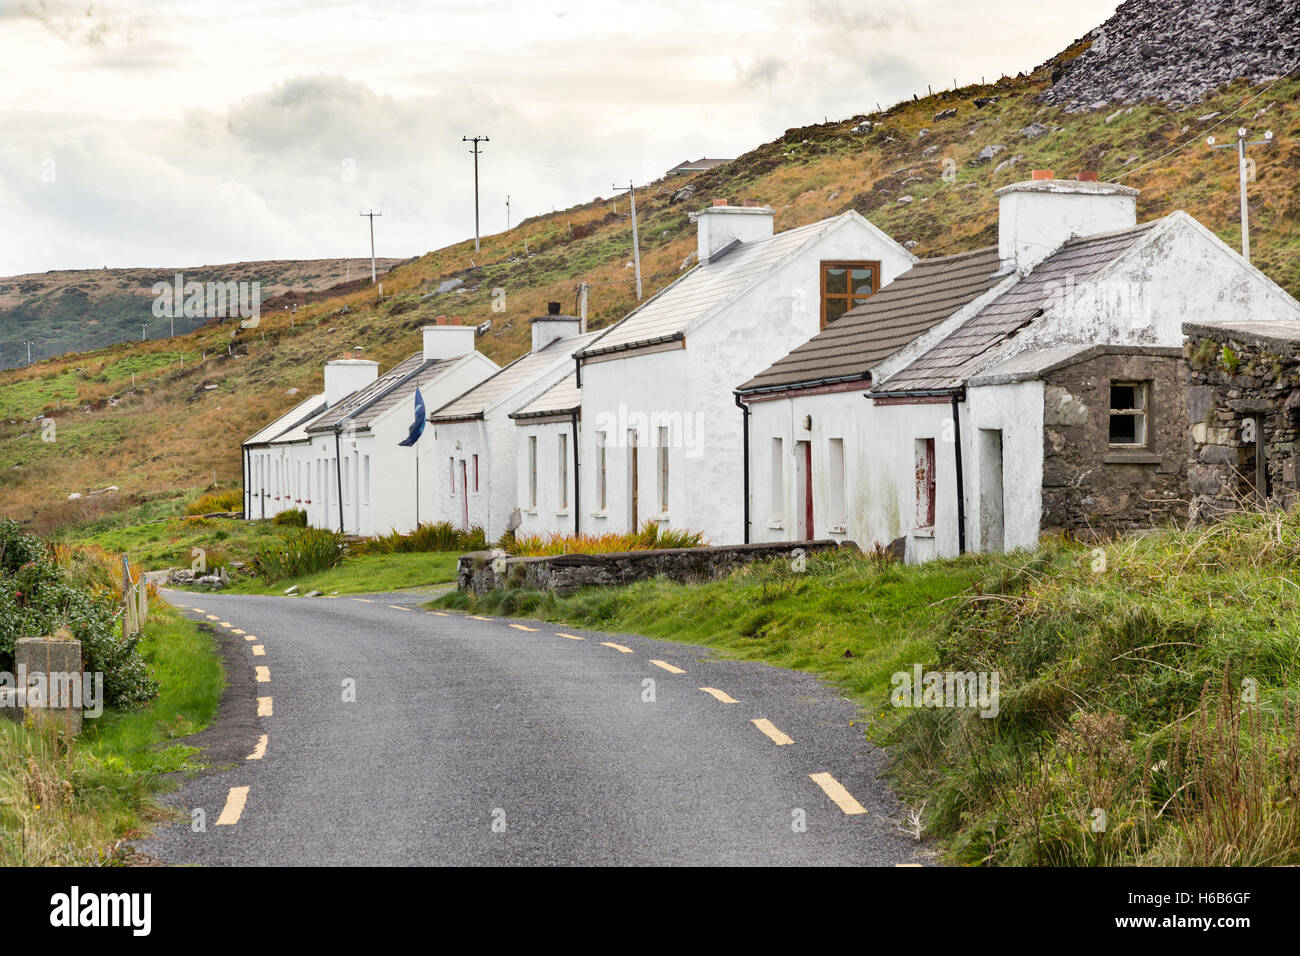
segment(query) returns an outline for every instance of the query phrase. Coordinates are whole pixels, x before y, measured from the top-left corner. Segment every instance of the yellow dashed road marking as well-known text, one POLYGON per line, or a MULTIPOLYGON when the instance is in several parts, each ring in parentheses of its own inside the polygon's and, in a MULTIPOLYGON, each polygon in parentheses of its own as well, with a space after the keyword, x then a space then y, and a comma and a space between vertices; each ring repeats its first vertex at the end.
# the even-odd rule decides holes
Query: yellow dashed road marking
POLYGON ((251 649, 254 656, 265 656, 265 650, 264 646, 259 644, 254 644, 251 649))
POLYGON ((195 607, 189 609, 196 613, 205 614, 206 612, 202 609, 195 607))
POLYGON ((246 633, 244 630, 235 628, 236 629, 232 629, 232 633, 236 635, 243 635, 246 633))
POLYGON ((371 603, 371 604, 375 603, 374 601, 367 599, 353 598, 353 600, 363 603, 371 603))
POLYGON ((217 615, 207 614, 206 617, 210 620, 215 621, 219 621, 219 616, 217 615))
POLYGON ((623 653, 635 653, 632 649, 622 645, 610 642, 601 642, 601 646, 605 646, 616 650, 623 653))
POLYGON ((234 627, 230 622, 221 621, 219 626, 229 629, 234 627))
POLYGON ((437 616, 449 616, 447 613, 443 612, 434 611, 430 611, 426 613, 437 616))
POLYGON ((246 786, 230 788, 224 807, 214 825, 232 825, 238 822, 244 808, 250 788, 246 786))
POLYGON ((539 629, 526 626, 519 624, 510 624, 509 627, 516 629, 529 632, 535 632, 539 629))
POLYGON ((574 640, 583 640, 586 638, 579 636, 561 632, 556 632, 556 636, 558 636, 574 640))
POLYGON ((700 690, 712 696, 721 703, 732 704, 739 702, 723 691, 710 687, 701 687, 700 690))
POLYGON ((245 634, 245 640, 249 642, 259 640, 255 635, 251 635, 245 634))
POLYGON ((652 658, 651 663, 673 674, 682 674, 686 673, 684 670, 661 660, 653 659, 652 658))
POLYGON ((470 618, 475 620, 484 621, 489 621, 492 619, 484 616, 472 615, 471 614, 470 618))
POLYGON ((789 745, 794 743, 793 739, 788 736, 775 727, 767 718, 752 719, 754 725, 777 745, 789 745))
POLYGON ((868 812, 829 772, 810 773, 811 778, 844 813, 849 815, 864 814, 868 812))
POLYGON ((255 671, 256 681, 260 683, 270 681, 269 667, 265 666, 256 666, 255 671))
POLYGON ((264 716, 268 717, 273 716, 273 698, 269 696, 258 698, 258 703, 257 716, 264 716))
POLYGON ((246 757, 247 760, 258 760, 264 757, 268 745, 269 735, 263 734, 259 738, 254 750, 251 754, 246 757))
POLYGON ((409 612, 412 608, 402 606, 392 605, 388 605, 389 608, 409 612))

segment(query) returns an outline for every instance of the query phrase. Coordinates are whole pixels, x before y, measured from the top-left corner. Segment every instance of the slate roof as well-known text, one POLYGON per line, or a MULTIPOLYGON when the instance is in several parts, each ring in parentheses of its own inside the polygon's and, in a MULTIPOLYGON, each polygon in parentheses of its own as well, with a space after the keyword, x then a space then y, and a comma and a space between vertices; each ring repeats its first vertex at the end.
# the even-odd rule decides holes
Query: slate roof
POLYGON ((422 352, 417 352, 392 368, 373 382, 344 399, 307 425, 305 430, 308 434, 331 430, 349 419, 358 430, 367 430, 380 415, 405 398, 413 405, 415 383, 425 384, 455 365, 460 359, 425 360, 422 352))
POLYGON ((789 255, 839 224, 850 214, 845 214, 774 234, 764 239, 736 243, 727 251, 699 264, 602 333, 596 341, 583 350, 583 356, 592 356, 682 337, 688 329, 761 280, 789 255))
POLYGON ((489 408, 519 391, 556 364, 566 360, 598 336, 599 331, 555 340, 539 351, 527 353, 458 398, 430 414, 429 421, 433 422, 482 417, 489 408))
POLYGON ((799 385, 864 378, 875 365, 995 286, 1004 276, 995 276, 999 263, 996 245, 954 255, 921 260, 817 335, 738 388, 740 393, 787 388, 799 385))
POLYGON ((1051 303, 1053 295, 1071 279, 1077 284, 1088 281, 1104 268, 1142 241, 1149 230, 1164 221, 1158 219, 1122 230, 1068 241, 1060 250, 1041 262, 1022 280, 1000 295, 978 313, 882 383, 877 383, 873 391, 877 396, 903 392, 942 391, 961 387, 984 363, 988 352, 1007 340, 1041 315, 1051 303))
POLYGON ((967 383, 973 386, 1008 384, 1036 380, 1051 372, 1075 363, 1101 355, 1152 355, 1175 357, 1183 355, 1181 347, 1141 345, 1089 344, 1074 344, 1040 349, 1031 349, 1021 352, 970 377, 967 383))
POLYGON ((570 375, 525 406, 510 414, 513 419, 528 419, 551 415, 569 414, 580 409, 581 403, 581 389, 577 384, 576 373, 570 375))
POLYGON ((309 421, 326 409, 325 397, 322 393, 309 397, 280 416, 243 442, 244 446, 264 445, 269 443, 309 421))

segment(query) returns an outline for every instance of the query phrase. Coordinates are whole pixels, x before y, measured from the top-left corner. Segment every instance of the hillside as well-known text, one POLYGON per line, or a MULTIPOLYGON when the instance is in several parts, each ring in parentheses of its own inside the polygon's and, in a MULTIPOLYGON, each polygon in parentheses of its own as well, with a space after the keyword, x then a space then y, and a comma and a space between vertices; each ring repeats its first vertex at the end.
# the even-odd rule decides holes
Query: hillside
MULTIPOLYGON (((205 327, 170 340, 128 343, 0 374, 0 467, 0 511, 47 530, 128 504, 173 499, 214 483, 237 487, 241 477, 239 442, 295 400, 296 391, 320 387, 322 362, 356 347, 385 367, 419 348, 418 328, 443 313, 494 324, 479 348, 503 364, 527 349, 529 319, 554 298, 572 310, 579 281, 590 282, 592 327, 613 323, 634 305, 628 200, 620 195, 528 220, 505 233, 486 237, 477 257, 469 240, 395 267, 384 279, 382 300, 370 287, 303 305, 292 319, 282 310, 269 310, 258 330, 232 337, 230 326, 205 327), (45 442, 34 416, 54 412, 56 441, 45 442), (113 485, 121 493, 69 502, 67 496, 113 485)), ((1236 166, 1227 155, 1204 148, 1206 133, 1227 137, 1238 124, 1275 131, 1275 145, 1253 152, 1259 166, 1251 191, 1252 261, 1293 294, 1300 294, 1300 195, 1292 185, 1300 165, 1300 80, 1293 75, 1265 85, 1236 80, 1191 107, 1157 100, 1076 112, 1042 97, 1091 42, 1085 39, 1031 74, 909 100, 882 112, 792 130, 715 170, 638 189, 638 215, 646 296, 674 279, 695 247, 695 229, 686 215, 717 198, 756 199, 775 207, 778 231, 854 209, 923 257, 984 245, 996 238, 996 188, 1047 167, 1064 177, 1089 170, 1140 188, 1140 220, 1183 209, 1238 246, 1236 166)))
MULTIPOLYGON (((158 282, 173 283, 178 273, 188 282, 259 282, 263 302, 287 296, 301 296, 330 289, 351 281, 357 288, 369 280, 369 259, 276 260, 178 268, 61 270, 0 278, 0 369, 26 365, 30 340, 34 359, 55 356, 141 339, 141 323, 147 323, 148 338, 167 336, 171 331, 170 320, 153 315, 154 285, 158 282)), ((175 324, 177 333, 193 331, 204 319, 178 317, 175 324)), ((403 259, 376 259, 377 268, 385 272, 403 259)))

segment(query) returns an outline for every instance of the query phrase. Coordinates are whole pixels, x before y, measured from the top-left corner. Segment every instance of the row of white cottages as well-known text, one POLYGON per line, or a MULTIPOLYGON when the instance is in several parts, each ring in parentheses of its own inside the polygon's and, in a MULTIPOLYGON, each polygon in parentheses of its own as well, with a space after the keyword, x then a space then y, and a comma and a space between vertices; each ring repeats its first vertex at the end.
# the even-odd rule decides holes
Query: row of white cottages
POLYGON ((263 519, 289 507, 306 509, 311 524, 365 536, 431 521, 483 527, 491 541, 516 526, 521 534, 624 532, 650 523, 702 532, 710 544, 826 538, 903 547, 909 560, 1035 545, 1043 528, 1156 521, 1172 507, 1187 458, 1185 383, 1179 366, 1185 321, 1245 322, 1300 319, 1300 304, 1183 211, 1138 225, 1135 189, 1092 181, 1055 179, 1048 173, 1000 189, 997 245, 920 261, 855 211, 775 234, 771 208, 718 204, 697 213, 699 263, 610 328, 590 333, 557 306, 532 322, 532 349, 502 369, 475 351, 472 326, 426 327, 423 350, 380 377, 376 363, 344 359, 326 364, 324 389, 245 442, 246 515, 263 519), (417 385, 429 410, 425 433, 413 447, 398 446, 411 427, 417 385))

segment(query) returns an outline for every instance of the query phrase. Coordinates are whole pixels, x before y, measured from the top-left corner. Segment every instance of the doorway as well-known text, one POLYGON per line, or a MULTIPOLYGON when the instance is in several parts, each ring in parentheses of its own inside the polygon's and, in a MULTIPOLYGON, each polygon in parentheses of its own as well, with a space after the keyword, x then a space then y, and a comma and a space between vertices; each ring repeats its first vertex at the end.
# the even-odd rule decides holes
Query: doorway
POLYGON ((797 441, 795 448, 796 540, 806 541, 813 538, 815 526, 813 508, 812 453, 811 441, 797 441))
POLYGON ((1001 552, 1005 550, 1005 513, 1003 471, 1003 435, 1001 430, 979 429, 979 510, 980 548, 986 552, 1001 552))

